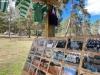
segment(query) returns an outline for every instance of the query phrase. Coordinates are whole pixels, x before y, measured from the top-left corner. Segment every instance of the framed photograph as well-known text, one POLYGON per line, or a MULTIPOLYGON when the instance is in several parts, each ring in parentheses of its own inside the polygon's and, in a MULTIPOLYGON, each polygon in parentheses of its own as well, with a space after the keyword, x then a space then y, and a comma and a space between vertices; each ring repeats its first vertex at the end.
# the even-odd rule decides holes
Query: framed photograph
POLYGON ((100 56, 88 54, 84 54, 83 60, 82 67, 89 70, 93 72, 99 72, 100 74, 100 56))
POLYGON ((28 72, 29 71, 30 65, 29 63, 25 63, 24 70, 24 71, 28 72))
POLYGON ((64 55, 64 52, 56 50, 54 51, 53 52, 53 57, 51 57, 55 60, 62 62, 62 59, 64 55))
POLYGON ((43 48, 37 48, 36 53, 34 54, 41 56, 43 52, 43 48))
POLYGON ((100 38, 87 38, 86 41, 85 51, 98 52, 100 52, 100 38))
POLYGON ((80 74, 81 75, 93 75, 93 74, 81 71, 80 74))
POLYGON ((46 73, 40 70, 38 70, 36 75, 46 75, 46 73))
POLYGON ((27 59, 27 62, 31 63, 32 61, 33 56, 29 55, 27 59))
POLYGON ((70 50, 82 50, 83 44, 83 39, 81 38, 70 38, 72 39, 68 39, 67 49, 70 50))
POLYGON ((40 39, 39 46, 45 46, 46 44, 46 40, 44 39, 40 39))
POLYGON ((40 61, 40 58, 36 56, 35 55, 32 61, 32 64, 36 66, 38 66, 40 61))
POLYGON ((29 75, 35 75, 36 73, 37 68, 36 68, 33 66, 30 67, 29 75))
POLYGON ((45 59, 42 59, 39 67, 42 69, 46 70, 48 67, 49 63, 50 62, 45 59))
POLYGON ((38 46, 38 39, 34 39, 33 44, 35 45, 33 46, 38 46))
POLYGON ((55 44, 54 48, 65 48, 66 46, 66 40, 56 40, 56 44, 55 44))
POLYGON ((51 62, 49 66, 48 72, 52 75, 62 75, 60 74, 61 72, 61 65, 57 63, 53 62, 51 62))
POLYGON ((37 47, 32 46, 30 52, 30 54, 35 54, 36 48, 37 47))
POLYGON ((62 75, 78 75, 78 71, 75 69, 65 66, 63 67, 62 68, 62 75))
POLYGON ((54 45, 54 40, 47 40, 47 45, 45 46, 50 47, 52 48, 54 45))
POLYGON ((53 50, 52 52, 52 49, 46 48, 44 51, 43 56, 47 58, 51 58, 53 50))
POLYGON ((79 66, 80 60, 80 53, 70 52, 66 52, 65 58, 64 61, 67 65, 68 64, 75 66, 79 66))

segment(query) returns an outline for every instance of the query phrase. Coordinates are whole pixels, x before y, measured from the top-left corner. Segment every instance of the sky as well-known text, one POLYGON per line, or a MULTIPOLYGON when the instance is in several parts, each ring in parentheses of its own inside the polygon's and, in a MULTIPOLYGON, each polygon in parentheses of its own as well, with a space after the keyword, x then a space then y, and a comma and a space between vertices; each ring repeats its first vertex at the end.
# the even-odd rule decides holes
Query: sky
MULTIPOLYGON (((100 19, 100 0, 86 0, 85 5, 86 3, 86 7, 85 8, 87 9, 91 16, 90 21, 92 23, 93 23, 98 19, 100 19)), ((66 7, 67 9, 67 13, 65 9, 63 12, 63 16, 62 14, 63 20, 69 17, 70 13, 71 3, 68 3, 66 7)))

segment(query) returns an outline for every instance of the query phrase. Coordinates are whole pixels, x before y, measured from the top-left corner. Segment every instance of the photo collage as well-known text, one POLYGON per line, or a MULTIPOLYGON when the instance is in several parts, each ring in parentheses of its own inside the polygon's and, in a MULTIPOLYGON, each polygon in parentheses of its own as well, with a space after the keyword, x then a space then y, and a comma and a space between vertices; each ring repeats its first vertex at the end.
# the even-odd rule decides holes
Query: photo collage
MULTIPOLYGON (((84 54, 82 60, 81 59, 81 52, 79 52, 83 50, 84 39, 82 38, 75 38, 59 39, 49 39, 39 38, 35 38, 33 42, 28 56, 23 70, 29 74, 30 75, 79 75, 80 72, 80 75, 95 75, 93 74, 84 72, 84 71, 79 72, 78 69, 80 65, 80 61, 82 61, 82 69, 89 70, 91 72, 96 72, 100 73, 100 56, 96 55, 86 54, 84 54), (75 67, 70 67, 73 66, 75 67), (71 66, 68 66, 69 65, 71 66)), ((93 51, 90 48, 90 46, 93 46, 93 42, 90 42, 94 40, 95 40, 94 44, 96 45, 94 46, 98 48, 93 48, 95 52, 95 49, 98 49, 97 51, 99 51, 99 47, 98 44, 99 46, 100 41, 98 42, 96 41, 100 39, 98 38, 93 38, 95 39, 87 38, 86 37, 86 42, 85 46, 84 51, 93 51), (89 46, 89 47, 86 46, 90 45, 89 46)))

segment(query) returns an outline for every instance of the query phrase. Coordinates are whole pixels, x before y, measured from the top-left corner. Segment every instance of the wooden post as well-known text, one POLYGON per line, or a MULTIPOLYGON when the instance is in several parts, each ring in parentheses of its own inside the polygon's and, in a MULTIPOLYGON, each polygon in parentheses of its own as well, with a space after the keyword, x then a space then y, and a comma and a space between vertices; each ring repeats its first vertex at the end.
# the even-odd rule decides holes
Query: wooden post
POLYGON ((46 15, 46 19, 45 32, 45 37, 55 37, 55 26, 49 24, 49 19, 48 21, 49 17, 49 12, 51 8, 51 4, 52 6, 54 4, 57 8, 60 7, 60 2, 59 4, 58 0, 33 0, 33 2, 45 2, 46 3, 48 7, 48 11, 46 15))
POLYGON ((49 24, 49 12, 51 8, 50 4, 49 6, 48 4, 48 10, 46 15, 46 19, 45 32, 45 37, 54 37, 55 35, 55 26, 49 24))

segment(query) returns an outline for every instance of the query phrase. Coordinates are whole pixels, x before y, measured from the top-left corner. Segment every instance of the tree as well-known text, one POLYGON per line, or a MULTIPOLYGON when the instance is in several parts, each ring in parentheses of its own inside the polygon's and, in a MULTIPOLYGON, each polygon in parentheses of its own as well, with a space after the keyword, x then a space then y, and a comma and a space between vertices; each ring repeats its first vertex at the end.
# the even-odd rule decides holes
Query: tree
POLYGON ((100 32, 99 33, 100 27, 100 19, 96 20, 91 26, 91 33, 94 34, 99 34, 100 32))
MULTIPOLYGON (((83 26, 82 25, 86 26, 84 25, 86 24, 82 23, 84 24, 81 23, 86 21, 84 20, 88 20, 89 22, 90 16, 90 15, 85 8, 85 1, 83 0, 72 0, 71 3, 72 5, 70 15, 69 21, 67 27, 65 35, 65 37, 68 31, 70 25, 71 30, 70 31, 70 35, 72 32, 77 32, 79 33, 74 33, 75 36, 75 34, 77 35, 81 35, 84 33, 82 31, 83 27, 82 29, 83 26), (75 29, 72 29, 74 28, 75 26, 75 29), (81 14, 80 15, 80 13, 81 13, 81 14), (80 29, 79 30, 79 28, 80 28, 80 29), (73 31, 73 30, 74 30, 75 31, 73 31), (76 31, 77 30, 79 31, 76 31), (72 27, 72 28, 71 28, 71 27, 72 27)), ((89 24, 86 25, 89 25, 90 24, 88 21, 89 24)), ((85 27, 89 27, 87 26, 85 27)))
POLYGON ((28 30, 28 34, 29 36, 28 37, 30 38, 30 26, 32 26, 33 22, 33 10, 31 8, 30 11, 28 15, 27 20, 28 30))
POLYGON ((0 13, 0 33, 4 34, 2 33, 5 32, 8 28, 8 20, 6 16, 7 16, 7 13, 1 12, 0 13))

